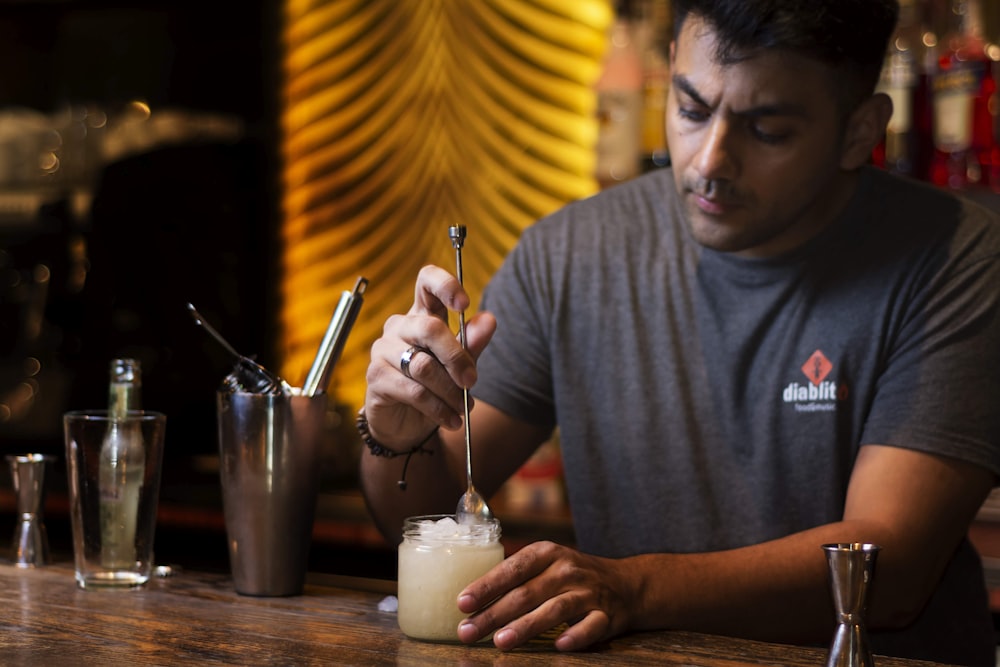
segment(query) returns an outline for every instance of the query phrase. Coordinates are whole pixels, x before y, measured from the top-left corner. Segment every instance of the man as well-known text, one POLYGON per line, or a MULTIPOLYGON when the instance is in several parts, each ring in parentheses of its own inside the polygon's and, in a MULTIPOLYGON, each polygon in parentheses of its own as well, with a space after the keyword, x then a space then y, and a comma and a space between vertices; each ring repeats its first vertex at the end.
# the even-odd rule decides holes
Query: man
POLYGON ((396 488, 405 457, 363 456, 362 481, 370 509, 386 535, 397 536, 404 516, 452 510, 465 487, 461 386, 473 386, 474 479, 484 494, 493 493, 558 425, 579 551, 547 543, 529 545, 467 587, 456 602, 470 617, 457 630, 463 642, 494 634, 495 645, 506 650, 565 622, 556 648, 573 651, 626 631, 668 627, 822 646, 831 641, 834 620, 822 543, 867 541, 882 546, 867 616, 875 652, 964 664, 993 664, 994 641, 979 558, 964 535, 1000 470, 1000 261, 1000 226, 985 210, 865 166, 891 114, 891 103, 873 90, 897 10, 895 0, 677 0, 667 127, 673 166, 573 204, 528 229, 493 280, 467 330, 470 354, 463 353, 445 319, 470 303, 455 278, 436 266, 421 271, 411 312, 391 318, 372 349, 363 425, 373 453, 434 451, 409 457, 406 491, 396 488))

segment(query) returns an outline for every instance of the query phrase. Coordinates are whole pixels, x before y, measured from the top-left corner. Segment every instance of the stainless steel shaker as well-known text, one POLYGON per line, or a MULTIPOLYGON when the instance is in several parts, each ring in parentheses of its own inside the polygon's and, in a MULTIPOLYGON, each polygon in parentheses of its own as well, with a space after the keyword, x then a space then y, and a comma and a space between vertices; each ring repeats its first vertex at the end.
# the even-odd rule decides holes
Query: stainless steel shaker
POLYGON ((224 390, 217 393, 218 434, 220 449, 220 471, 226 529, 234 587, 239 594, 262 596, 284 596, 300 594, 303 589, 318 492, 321 450, 323 445, 327 398, 325 392, 311 397, 293 394, 266 394, 224 390))

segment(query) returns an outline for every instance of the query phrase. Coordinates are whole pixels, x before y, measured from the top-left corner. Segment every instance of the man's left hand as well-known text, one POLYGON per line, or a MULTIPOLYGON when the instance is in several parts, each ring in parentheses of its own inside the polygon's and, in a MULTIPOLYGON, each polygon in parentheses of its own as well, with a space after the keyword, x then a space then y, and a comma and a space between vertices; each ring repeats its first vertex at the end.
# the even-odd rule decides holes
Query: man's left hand
POLYGON ((494 632, 493 642, 500 650, 511 650, 539 635, 563 624, 569 625, 555 640, 556 649, 564 651, 578 650, 623 632, 630 626, 630 611, 636 607, 633 597, 638 587, 628 577, 622 561, 587 555, 573 549, 549 542, 538 542, 524 547, 471 584, 459 595, 458 606, 464 613, 473 614, 459 625, 458 634, 462 642, 473 643, 494 632))

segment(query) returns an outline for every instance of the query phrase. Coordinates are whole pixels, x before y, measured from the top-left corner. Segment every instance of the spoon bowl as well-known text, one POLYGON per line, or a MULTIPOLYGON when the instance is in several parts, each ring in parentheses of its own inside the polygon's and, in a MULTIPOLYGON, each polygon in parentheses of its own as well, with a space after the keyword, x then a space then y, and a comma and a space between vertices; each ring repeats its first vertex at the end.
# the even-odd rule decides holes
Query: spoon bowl
POLYGON ((493 520, 493 514, 481 494, 470 484, 465 493, 460 499, 457 506, 455 516, 457 524, 470 524, 487 523, 493 520))

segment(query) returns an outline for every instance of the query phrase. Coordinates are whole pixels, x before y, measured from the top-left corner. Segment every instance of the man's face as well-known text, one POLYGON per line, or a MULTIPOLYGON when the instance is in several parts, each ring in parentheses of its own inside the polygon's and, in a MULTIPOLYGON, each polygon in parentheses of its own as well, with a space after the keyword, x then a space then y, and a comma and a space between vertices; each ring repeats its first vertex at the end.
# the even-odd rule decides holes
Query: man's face
POLYGON ((760 257, 777 255, 797 247, 821 231, 841 211, 848 193, 847 178, 839 168, 843 126, 834 95, 831 70, 819 62, 775 52, 762 52, 735 64, 722 65, 716 62, 716 36, 709 23, 694 15, 688 17, 671 52, 673 84, 668 98, 666 125, 675 183, 682 200, 690 230, 696 241, 712 249, 760 257))

